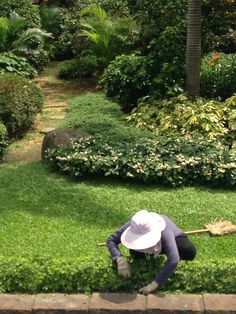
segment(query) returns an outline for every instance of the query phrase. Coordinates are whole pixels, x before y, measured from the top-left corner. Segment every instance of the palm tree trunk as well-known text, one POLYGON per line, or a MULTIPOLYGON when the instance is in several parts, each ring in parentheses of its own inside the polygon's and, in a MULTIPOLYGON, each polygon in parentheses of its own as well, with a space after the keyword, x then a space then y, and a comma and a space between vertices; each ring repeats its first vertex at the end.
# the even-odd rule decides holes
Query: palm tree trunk
POLYGON ((187 36, 186 59, 186 91, 189 96, 199 96, 200 90, 200 72, 201 50, 201 0, 188 0, 187 24, 187 36))

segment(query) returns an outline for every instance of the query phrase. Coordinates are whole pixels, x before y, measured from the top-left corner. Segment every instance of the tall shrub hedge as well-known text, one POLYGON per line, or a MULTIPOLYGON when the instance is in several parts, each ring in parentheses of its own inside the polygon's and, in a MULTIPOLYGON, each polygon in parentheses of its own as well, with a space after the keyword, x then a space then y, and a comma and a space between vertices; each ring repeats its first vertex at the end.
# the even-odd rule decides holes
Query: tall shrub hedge
POLYGON ((22 137, 27 130, 31 127, 34 121, 36 114, 40 112, 42 108, 43 102, 43 97, 41 89, 32 81, 17 75, 11 74, 5 73, 7 74, 0 74, 0 119, 2 120, 6 127, 10 138, 18 138, 22 137))

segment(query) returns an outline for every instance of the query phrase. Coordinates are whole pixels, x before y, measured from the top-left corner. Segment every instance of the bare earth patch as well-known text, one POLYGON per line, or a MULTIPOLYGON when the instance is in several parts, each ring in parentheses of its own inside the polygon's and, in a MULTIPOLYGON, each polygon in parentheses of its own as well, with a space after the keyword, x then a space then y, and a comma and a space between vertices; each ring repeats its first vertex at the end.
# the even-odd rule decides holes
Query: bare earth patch
POLYGON ((41 160, 41 148, 44 135, 42 134, 42 130, 49 128, 56 128, 61 125, 66 115, 66 109, 70 100, 76 96, 89 92, 95 91, 95 86, 93 82, 84 79, 70 80, 63 80, 57 77, 58 69, 58 62, 52 62, 39 77, 33 80, 42 88, 44 95, 44 107, 42 113, 37 116, 33 127, 22 140, 17 140, 9 146, 5 155, 5 162, 21 164, 30 162, 39 161, 41 160))

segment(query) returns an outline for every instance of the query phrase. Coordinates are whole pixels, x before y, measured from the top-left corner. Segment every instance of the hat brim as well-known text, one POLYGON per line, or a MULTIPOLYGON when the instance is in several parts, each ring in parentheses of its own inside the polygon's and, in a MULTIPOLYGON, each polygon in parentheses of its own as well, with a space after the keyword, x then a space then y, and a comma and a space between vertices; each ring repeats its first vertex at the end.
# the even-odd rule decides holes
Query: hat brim
POLYGON ((160 241, 161 236, 161 232, 165 229, 166 224, 164 219, 159 215, 156 213, 150 212, 151 218, 151 226, 152 226, 150 231, 144 234, 138 234, 131 231, 131 227, 130 226, 122 233, 121 238, 121 243, 126 247, 129 249, 138 250, 146 249, 151 247, 153 246, 160 241))

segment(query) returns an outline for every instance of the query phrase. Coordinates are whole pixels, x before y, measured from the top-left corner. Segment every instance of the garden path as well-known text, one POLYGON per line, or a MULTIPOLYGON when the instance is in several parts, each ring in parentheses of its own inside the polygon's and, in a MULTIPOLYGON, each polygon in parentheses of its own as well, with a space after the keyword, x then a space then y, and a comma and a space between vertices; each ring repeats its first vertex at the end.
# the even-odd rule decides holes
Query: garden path
POLYGON ((94 91, 94 84, 86 79, 70 80, 64 80, 57 77, 59 62, 51 62, 39 77, 35 78, 34 81, 43 89, 44 99, 44 106, 41 114, 37 116, 33 127, 26 135, 23 139, 13 142, 8 148, 5 157, 5 162, 10 163, 25 163, 37 161, 40 161, 41 157, 41 147, 44 135, 42 132, 46 129, 59 127, 63 120, 66 114, 66 111, 69 100, 76 96, 77 96, 89 91, 94 91))

